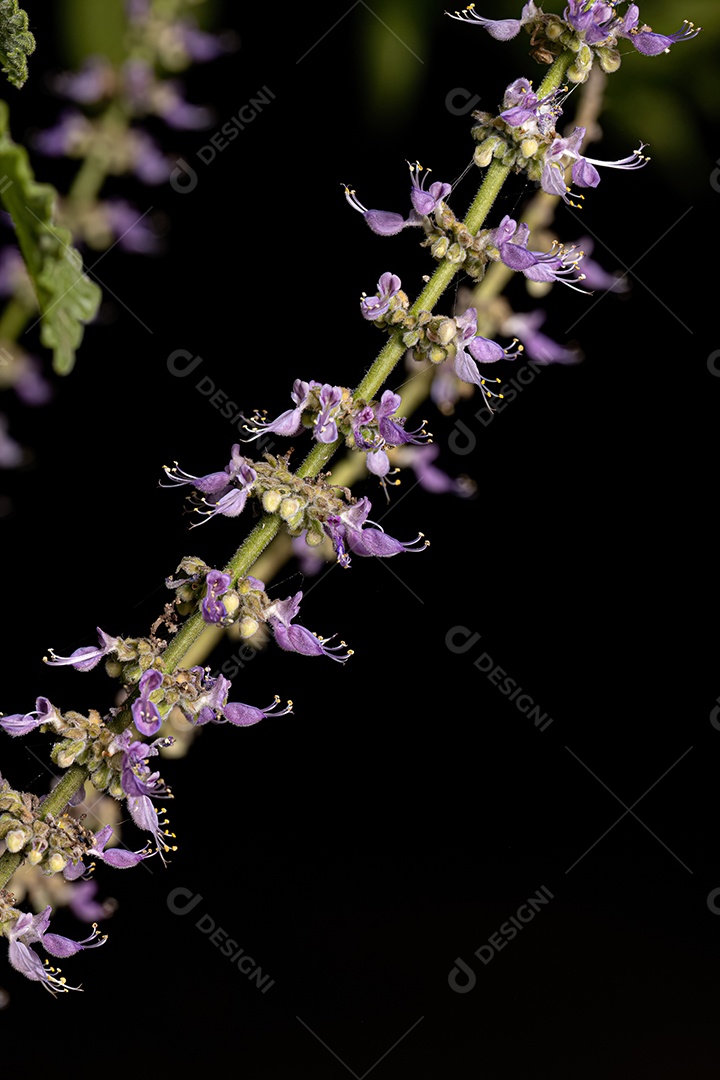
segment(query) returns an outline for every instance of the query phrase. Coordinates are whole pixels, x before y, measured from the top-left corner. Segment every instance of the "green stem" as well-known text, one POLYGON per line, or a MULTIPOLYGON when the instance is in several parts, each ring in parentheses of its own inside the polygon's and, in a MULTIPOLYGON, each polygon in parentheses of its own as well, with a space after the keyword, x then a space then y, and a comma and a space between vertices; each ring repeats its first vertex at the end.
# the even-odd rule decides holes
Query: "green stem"
MULTIPOLYGON (((234 581, 245 575, 278 532, 282 523, 278 514, 263 517, 233 556, 223 571, 234 581)), ((372 398, 384 383, 406 351, 399 334, 395 333, 380 352, 354 393, 355 398, 372 398)), ((481 186, 467 214, 464 225, 475 234, 482 226, 509 172, 508 168, 493 162, 488 169, 481 186)), ((199 611, 190 617, 173 638, 163 654, 162 667, 167 672, 173 671, 206 628, 199 611)), ((460 264, 443 262, 437 268, 410 310, 413 314, 433 308, 460 268, 460 264)), ((85 780, 87 772, 83 767, 73 766, 67 771, 62 780, 43 803, 43 815, 59 813, 85 780)), ((298 468, 297 475, 302 478, 315 478, 342 444, 343 440, 339 439, 330 444, 316 444, 298 468)), ((543 97, 560 86, 575 55, 566 50, 556 60, 538 90, 538 97, 543 97)), ((119 733, 131 723, 132 717, 129 700, 125 708, 107 727, 119 733)), ((7 883, 17 863, 10 870, 10 864, 16 857, 7 852, 0 859, 0 887, 7 883)), ((87 167, 87 179, 80 181, 81 170, 72 188, 78 187, 81 194, 90 189, 97 174, 91 170, 89 158, 83 168, 87 167)), ((78 197, 77 192, 71 190, 71 196, 78 197)))

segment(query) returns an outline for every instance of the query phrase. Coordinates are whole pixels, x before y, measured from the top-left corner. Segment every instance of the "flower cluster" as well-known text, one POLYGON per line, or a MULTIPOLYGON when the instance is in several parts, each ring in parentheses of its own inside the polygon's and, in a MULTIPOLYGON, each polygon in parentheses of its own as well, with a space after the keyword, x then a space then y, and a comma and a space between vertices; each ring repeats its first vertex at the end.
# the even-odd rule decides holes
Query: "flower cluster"
POLYGON ((452 191, 451 185, 443 182, 433 182, 427 190, 424 184, 431 170, 425 170, 425 176, 421 178, 422 166, 417 162, 413 165, 409 163, 411 178, 411 201, 412 207, 407 218, 395 212, 375 210, 368 210, 358 199, 354 191, 343 185, 346 199, 351 207, 361 213, 367 224, 376 234, 386 236, 395 235, 407 227, 421 226, 426 218, 437 210, 452 191))
MULTIPOLYGON (((326 445, 344 436, 347 448, 365 452, 368 471, 382 478, 388 474, 390 467, 387 451, 406 443, 420 444, 429 441, 430 435, 421 428, 414 431, 406 431, 404 418, 395 416, 401 404, 400 396, 388 390, 384 392, 379 402, 354 399, 349 388, 296 380, 291 395, 296 408, 285 412, 270 422, 258 413, 245 427, 252 433, 248 441, 270 432, 292 437, 309 428, 315 440, 326 445)), ((395 275, 384 274, 378 284, 378 296, 363 299, 363 313, 366 318, 375 320, 388 311, 390 299, 400 291, 400 281, 395 275)))
POLYGON ((556 122, 562 111, 561 102, 568 89, 563 87, 541 99, 534 93, 529 79, 520 78, 506 88, 501 110, 497 116, 481 112, 472 113, 479 123, 473 128, 473 136, 478 142, 474 156, 475 164, 485 167, 494 159, 535 181, 549 194, 560 196, 568 205, 577 206, 569 197, 570 191, 565 179, 567 170, 571 166, 572 181, 579 187, 597 187, 600 181, 599 167, 628 170, 645 166, 650 159, 641 152, 645 144, 625 158, 612 161, 603 161, 582 155, 581 148, 587 130, 579 125, 566 137, 561 137, 556 131, 556 122))
MULTIPOLYGON (((264 462, 250 462, 240 455, 239 443, 232 447, 230 463, 223 470, 198 477, 184 471, 177 465, 164 467, 167 477, 176 485, 190 485, 195 489, 190 501, 200 502, 193 508, 207 519, 218 514, 233 517, 241 512, 249 495, 259 498, 266 512, 280 514, 291 536, 305 535, 306 543, 311 547, 320 545, 327 536, 332 540, 340 565, 347 568, 350 564, 349 548, 356 555, 389 557, 403 552, 423 550, 427 543, 417 546, 422 539, 422 533, 409 543, 395 540, 369 519, 371 504, 369 499, 353 500, 346 488, 338 490, 321 477, 314 481, 294 475, 288 467, 289 454, 278 458, 266 453, 264 462)), ((383 438, 383 431, 394 439, 397 446, 403 434, 419 438, 419 433, 405 433, 401 423, 390 418, 400 402, 396 395, 384 396, 385 404, 381 403, 373 417, 383 438)), ((331 424, 336 431, 336 422, 330 415, 331 401, 339 405, 342 388, 329 387, 325 396, 319 423, 315 423, 322 433, 331 424)), ((310 385, 296 382, 293 400, 303 401, 303 393, 298 388, 310 385)), ((285 414, 277 420, 285 428, 291 423, 285 414)), ((302 417, 302 405, 290 413, 302 417)))
POLYGON ((8 958, 12 967, 27 978, 40 984, 53 995, 81 988, 69 986, 59 970, 49 966, 48 962, 43 963, 31 946, 38 944, 52 957, 66 958, 86 949, 97 947, 105 943, 107 935, 100 935, 97 925, 93 925, 91 934, 80 942, 48 931, 51 910, 49 906, 35 916, 14 907, 14 897, 5 890, 0 890, 0 931, 8 942, 8 958))
POLYGON ((585 82, 596 59, 606 73, 613 73, 619 68, 621 60, 618 45, 625 39, 642 55, 653 56, 668 51, 672 44, 694 38, 701 30, 686 20, 677 31, 669 35, 653 32, 650 26, 641 23, 638 4, 628 3, 624 15, 617 14, 622 0, 569 0, 562 17, 545 13, 531 0, 523 7, 519 18, 496 20, 477 15, 474 2, 463 10, 447 14, 470 25, 483 28, 496 40, 504 41, 512 39, 523 29, 532 36, 533 54, 540 62, 550 63, 564 48, 573 53, 575 58, 567 73, 572 82, 585 82))
POLYGON ((247 639, 255 635, 263 623, 269 625, 279 646, 285 650, 308 655, 324 655, 344 663, 352 654, 352 649, 342 654, 337 651, 346 648, 344 641, 335 647, 326 645, 333 638, 323 638, 292 621, 298 616, 302 591, 281 601, 273 601, 267 596, 264 583, 251 576, 244 577, 232 589, 230 575, 210 568, 196 557, 185 557, 177 568, 184 576, 173 580, 168 578, 167 585, 177 591, 177 602, 186 614, 200 603, 202 618, 206 623, 225 626, 236 625, 241 638, 247 639))

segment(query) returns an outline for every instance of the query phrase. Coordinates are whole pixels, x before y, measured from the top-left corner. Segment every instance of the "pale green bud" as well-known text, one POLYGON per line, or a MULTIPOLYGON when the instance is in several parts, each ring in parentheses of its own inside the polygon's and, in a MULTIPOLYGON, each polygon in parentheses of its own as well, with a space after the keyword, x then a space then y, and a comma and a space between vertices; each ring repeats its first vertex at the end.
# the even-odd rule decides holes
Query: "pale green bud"
POLYGON ((241 638, 247 638, 251 637, 257 632, 259 625, 256 619, 249 616, 246 616, 238 622, 238 628, 241 638))
POLYGON ((9 831, 5 838, 8 851, 12 853, 16 853, 20 851, 30 837, 30 831, 20 828, 9 831))
POLYGON ((609 74, 615 72, 619 69, 621 62, 621 57, 617 50, 609 47, 601 47, 596 49, 596 53, 601 67, 604 72, 609 74))
POLYGON ((279 512, 281 517, 287 522, 296 517, 303 505, 301 501, 295 497, 287 497, 282 500, 279 506, 279 512))
POLYGON ((283 497, 282 493, 273 490, 269 490, 264 493, 262 497, 262 504, 265 511, 269 513, 275 513, 282 502, 283 497))

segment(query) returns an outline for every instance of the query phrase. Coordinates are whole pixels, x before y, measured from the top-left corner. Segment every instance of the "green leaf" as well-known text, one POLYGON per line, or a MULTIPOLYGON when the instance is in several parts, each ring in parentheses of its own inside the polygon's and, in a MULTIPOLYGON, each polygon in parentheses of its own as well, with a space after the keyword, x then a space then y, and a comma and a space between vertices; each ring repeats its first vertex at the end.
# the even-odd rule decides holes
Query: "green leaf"
POLYGON ((18 88, 22 88, 28 77, 27 57, 35 50, 36 44, 34 36, 28 29, 28 17, 26 12, 18 7, 18 0, 0 0, 0 59, 2 70, 7 76, 9 81, 18 88))
POLYGON ((25 149, 13 142, 8 129, 9 110, 5 102, 0 101, 0 199, 12 218, 23 257, 37 295, 41 316, 41 343, 53 351, 53 367, 58 374, 67 374, 74 366, 76 351, 83 337, 84 325, 96 315, 102 295, 100 288, 83 273, 82 256, 72 245, 72 236, 69 230, 53 223, 57 192, 51 185, 36 183, 25 149))

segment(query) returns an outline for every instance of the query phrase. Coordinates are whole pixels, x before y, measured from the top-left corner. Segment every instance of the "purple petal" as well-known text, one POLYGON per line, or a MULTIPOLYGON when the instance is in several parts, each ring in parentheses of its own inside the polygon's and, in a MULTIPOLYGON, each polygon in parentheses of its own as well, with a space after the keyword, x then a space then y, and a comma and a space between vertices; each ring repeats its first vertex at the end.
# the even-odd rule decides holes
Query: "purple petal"
POLYGON ((83 945, 63 936, 51 933, 47 933, 43 936, 41 944, 45 951, 58 958, 66 958, 74 955, 83 950, 83 945))
POLYGON ((364 219, 375 234, 386 236, 395 235, 402 231, 409 222, 399 214, 391 212, 376 210, 368 210, 363 215, 364 219))
POLYGON ((577 186, 594 188, 600 183, 600 175, 595 167, 583 158, 581 158, 572 166, 572 179, 577 186))
POLYGON ((485 363, 498 361, 505 357, 505 353, 502 347, 494 341, 477 335, 466 347, 476 361, 485 363))
POLYGON ((225 718, 231 723, 236 726, 250 726, 257 723, 265 718, 265 714, 260 709, 241 703, 228 703, 225 707, 223 711, 225 718))

